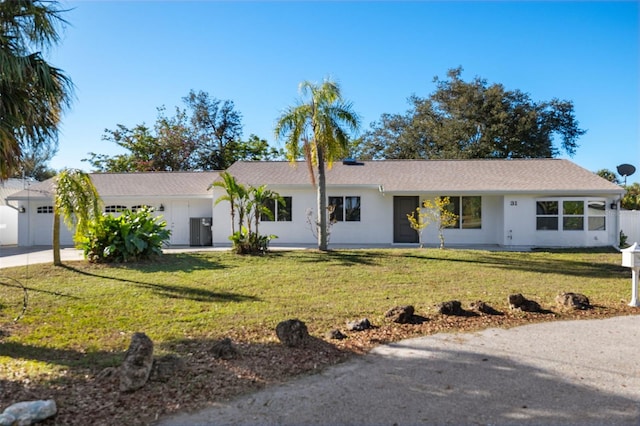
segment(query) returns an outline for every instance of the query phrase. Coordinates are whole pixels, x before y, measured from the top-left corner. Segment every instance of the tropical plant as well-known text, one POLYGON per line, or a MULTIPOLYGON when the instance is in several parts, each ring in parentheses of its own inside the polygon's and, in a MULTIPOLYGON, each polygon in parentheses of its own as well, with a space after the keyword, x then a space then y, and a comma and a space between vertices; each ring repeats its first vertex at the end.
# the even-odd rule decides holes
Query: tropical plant
POLYGON ((277 139, 286 141, 286 150, 289 161, 293 162, 303 157, 307 163, 312 184, 317 190, 317 209, 319 216, 317 223, 318 245, 319 250, 327 251, 327 206, 325 165, 330 168, 334 160, 339 159, 349 151, 349 131, 356 132, 360 124, 360 119, 353 110, 351 103, 342 100, 340 85, 326 78, 323 83, 318 85, 307 81, 302 82, 299 87, 300 94, 309 98, 302 100, 295 106, 287 108, 278 119, 274 132, 277 139))
POLYGON ((270 190, 264 185, 258 187, 246 186, 240 183, 227 171, 220 175, 222 179, 215 182, 209 187, 219 187, 225 190, 225 194, 217 198, 214 203, 216 205, 223 201, 228 202, 230 206, 231 222, 231 234, 229 238, 232 242, 234 251, 239 254, 257 254, 267 252, 269 241, 277 237, 273 235, 259 235, 259 224, 262 216, 273 218, 273 213, 269 206, 271 202, 277 202, 284 206, 284 201, 279 194, 270 190), (237 231, 234 222, 237 215, 237 231))
POLYGON ((126 210, 117 217, 111 214, 97 217, 89 226, 83 237, 80 245, 84 252, 85 257, 92 262, 127 262, 143 260, 162 253, 162 246, 170 238, 170 231, 166 229, 166 222, 157 217, 153 217, 149 208, 144 207, 134 212, 126 210))
POLYGON ((620 182, 616 173, 608 169, 601 169, 595 172, 598 176, 599 176, 613 183, 617 184, 621 183, 620 182))
POLYGON ((64 11, 58 8, 56 1, 25 0, 0 1, 0 180, 8 178, 20 169, 23 147, 28 145, 33 149, 47 145, 57 147, 57 134, 62 111, 69 106, 73 90, 73 85, 69 77, 61 70, 51 65, 45 61, 40 51, 31 52, 32 49, 44 50, 58 43, 60 37, 57 29, 67 23, 61 16, 64 11))
POLYGON ((101 216, 101 202, 100 197, 89 175, 81 170, 73 169, 63 169, 55 178, 53 230, 53 263, 57 266, 61 265, 60 252, 60 219, 62 218, 67 227, 72 231, 75 226, 74 241, 77 245, 87 230, 91 221, 101 216))
POLYGON ((630 185, 625 186, 626 192, 624 196, 621 200, 621 208, 628 210, 640 210, 640 183, 636 182, 630 185))

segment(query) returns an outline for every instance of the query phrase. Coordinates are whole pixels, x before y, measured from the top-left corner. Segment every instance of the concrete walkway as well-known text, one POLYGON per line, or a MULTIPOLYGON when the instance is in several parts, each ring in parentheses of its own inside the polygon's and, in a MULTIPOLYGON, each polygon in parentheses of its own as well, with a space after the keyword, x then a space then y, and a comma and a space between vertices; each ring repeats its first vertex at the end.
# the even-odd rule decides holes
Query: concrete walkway
POLYGON ((224 403, 218 403, 203 411, 161 419, 157 424, 162 426, 197 425, 523 425, 640 425, 640 316, 627 316, 608 319, 541 323, 506 330, 492 329, 470 334, 441 334, 378 347, 369 354, 331 368, 319 374, 305 377, 224 403))

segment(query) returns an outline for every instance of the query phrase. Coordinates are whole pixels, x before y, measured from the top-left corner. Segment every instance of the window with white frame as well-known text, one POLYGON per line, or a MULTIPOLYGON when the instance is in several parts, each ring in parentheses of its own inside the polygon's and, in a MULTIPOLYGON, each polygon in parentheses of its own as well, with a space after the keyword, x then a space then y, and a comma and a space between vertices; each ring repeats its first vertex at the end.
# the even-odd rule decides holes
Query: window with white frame
POLYGON ((606 200, 588 200, 587 203, 588 231, 602 231, 606 230, 606 207, 607 203, 606 200))
POLYGON ((36 210, 37 214, 52 214, 54 209, 53 210, 53 206, 38 206, 36 210))
POLYGON ((549 230, 554 231, 560 230, 565 231, 582 231, 587 230, 591 231, 606 230, 606 200, 602 199, 600 200, 560 199, 558 200, 540 200, 536 201, 536 230, 540 230, 545 231, 549 230))
POLYGON ((329 219, 333 222, 351 221, 352 222, 361 220, 361 202, 359 196, 330 196, 328 199, 328 204, 330 215, 329 219))

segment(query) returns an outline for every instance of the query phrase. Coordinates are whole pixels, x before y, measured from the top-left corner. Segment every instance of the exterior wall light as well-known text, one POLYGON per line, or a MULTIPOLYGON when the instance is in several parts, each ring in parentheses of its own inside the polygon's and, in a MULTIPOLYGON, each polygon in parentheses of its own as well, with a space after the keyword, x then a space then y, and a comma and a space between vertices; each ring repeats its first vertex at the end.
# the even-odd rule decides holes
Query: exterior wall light
POLYGON ((617 204, 616 202, 612 202, 610 205, 610 207, 612 210, 616 210, 617 208, 617 204))
POLYGON ((24 206, 20 206, 18 210, 20 213, 24 213, 26 212, 26 208, 24 206))
POLYGON ((164 211, 165 209, 164 205, 161 203, 158 209, 160 211, 164 211))

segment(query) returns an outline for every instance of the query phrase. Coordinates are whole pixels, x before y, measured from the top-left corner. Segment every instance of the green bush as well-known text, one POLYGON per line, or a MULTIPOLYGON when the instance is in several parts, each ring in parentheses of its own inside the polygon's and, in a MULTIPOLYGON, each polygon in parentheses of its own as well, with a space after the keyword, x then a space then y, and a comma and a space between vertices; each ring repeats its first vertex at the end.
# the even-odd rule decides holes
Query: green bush
POLYGON ((243 226, 241 231, 237 231, 228 238, 232 241, 232 249, 237 254, 263 254, 267 252, 270 240, 277 238, 275 235, 260 235, 257 233, 248 231, 246 227, 243 226))
POLYGON ((120 216, 106 215, 97 218, 90 223, 87 231, 81 240, 80 246, 83 250, 86 258, 92 262, 131 262, 149 258, 154 255, 160 255, 163 243, 169 239, 170 231, 166 229, 166 222, 152 216, 149 208, 143 208, 135 212, 125 210, 120 216))

